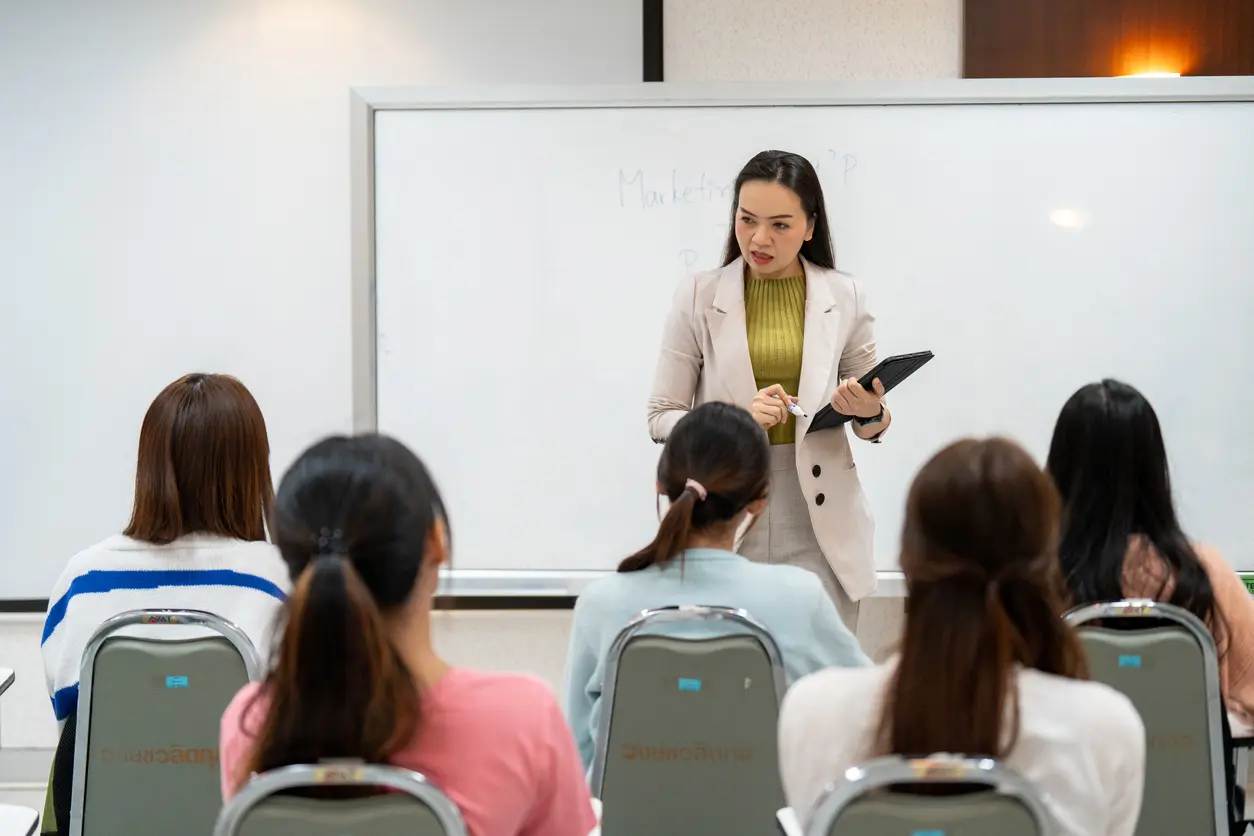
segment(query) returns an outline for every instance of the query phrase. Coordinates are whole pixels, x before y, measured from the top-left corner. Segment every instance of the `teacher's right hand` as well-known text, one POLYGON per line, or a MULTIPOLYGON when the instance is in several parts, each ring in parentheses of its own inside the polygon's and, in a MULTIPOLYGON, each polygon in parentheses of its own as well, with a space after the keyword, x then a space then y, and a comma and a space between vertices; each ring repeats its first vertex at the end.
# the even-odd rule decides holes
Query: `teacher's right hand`
POLYGON ((764 430, 768 430, 777 425, 784 423, 790 417, 785 404, 795 403, 797 399, 787 394, 783 387, 778 384, 774 384, 759 391, 755 397, 750 407, 750 413, 755 420, 764 430))

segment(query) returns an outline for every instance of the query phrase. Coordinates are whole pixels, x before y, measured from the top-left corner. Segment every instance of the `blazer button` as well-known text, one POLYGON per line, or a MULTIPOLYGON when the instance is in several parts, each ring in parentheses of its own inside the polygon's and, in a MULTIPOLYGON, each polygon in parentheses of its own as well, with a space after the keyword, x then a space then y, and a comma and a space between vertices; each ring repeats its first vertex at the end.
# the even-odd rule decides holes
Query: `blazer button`
POLYGON ((821 506, 825 503, 825 495, 822 493, 818 493, 815 498, 816 505, 821 506))
POLYGON ((815 478, 818 478, 821 474, 821 467, 817 464, 812 467, 812 473, 815 478))

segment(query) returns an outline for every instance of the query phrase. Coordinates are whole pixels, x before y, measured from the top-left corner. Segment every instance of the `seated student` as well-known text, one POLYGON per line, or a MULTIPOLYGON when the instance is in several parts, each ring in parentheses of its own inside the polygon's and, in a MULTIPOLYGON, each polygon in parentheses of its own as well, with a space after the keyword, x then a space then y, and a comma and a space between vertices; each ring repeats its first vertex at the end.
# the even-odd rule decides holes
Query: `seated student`
POLYGON ((168 385, 149 406, 140 431, 133 511, 125 530, 73 556, 53 589, 42 635, 42 655, 54 713, 63 734, 55 758, 52 796, 62 827, 67 821, 81 660, 93 632, 107 619, 127 611, 144 608, 183 608, 209 611, 231 621, 248 635, 260 654, 265 654, 268 632, 289 586, 284 565, 266 538, 265 520, 273 499, 266 425, 255 399, 239 381, 226 375, 190 374, 168 385))
POLYGON ((289 583, 276 550, 266 540, 265 519, 273 499, 267 431, 262 413, 249 391, 235 377, 192 373, 168 385, 149 406, 140 431, 133 510, 123 534, 111 536, 72 557, 53 589, 42 635, 42 651, 48 688, 59 724, 76 710, 79 672, 86 643, 104 620, 127 611, 144 608, 186 608, 214 612, 241 628, 264 655, 267 635, 289 583))
POLYGON ((591 765, 608 653, 618 633, 644 609, 683 604, 719 605, 741 608, 765 625, 778 643, 790 680, 828 666, 862 666, 870 663, 839 615, 818 576, 798 567, 753 563, 732 551, 739 529, 765 507, 769 480, 770 451, 767 437, 746 410, 714 401, 697 407, 679 420, 666 442, 658 466, 658 489, 671 503, 652 543, 620 563, 617 574, 594 582, 579 597, 575 609, 566 676, 566 707, 585 768, 591 765))
POLYGON ((1065 836, 1131 836, 1141 807, 1145 765, 1145 729, 1129 699, 1105 685, 1084 681, 1085 663, 1078 639, 1062 620, 1056 548, 1059 501, 1050 480, 1023 449, 1008 440, 957 441, 934 456, 918 473, 908 495, 900 558, 908 589, 905 630, 900 654, 881 667, 854 671, 826 670, 799 681, 788 693, 781 712, 779 736, 782 779, 789 805, 807 823, 829 782, 838 782, 849 767, 881 755, 923 756, 940 752, 1000 758, 1040 791, 1065 836))
POLYGON ((425 774, 459 806, 471 834, 478 836, 586 836, 597 823, 571 737, 554 697, 542 682, 524 675, 483 673, 452 667, 437 655, 431 640, 431 612, 440 566, 448 560, 449 538, 443 503, 424 465, 398 441, 378 436, 328 438, 304 452, 281 481, 271 529, 296 587, 287 605, 287 621, 268 680, 245 687, 227 708, 220 727, 223 796, 231 798, 254 773, 333 758, 392 764, 425 774))
POLYGON ((1046 465, 1061 495, 1063 504, 1060 564, 1074 605, 1132 598, 1150 598, 1180 606, 1199 617, 1213 633, 1220 655, 1221 685, 1227 708, 1245 719, 1254 721, 1254 603, 1240 578, 1215 549, 1191 543, 1180 528, 1173 503, 1166 452, 1158 419, 1151 405, 1137 389, 1112 379, 1082 387, 1067 401, 1058 417, 1046 465))

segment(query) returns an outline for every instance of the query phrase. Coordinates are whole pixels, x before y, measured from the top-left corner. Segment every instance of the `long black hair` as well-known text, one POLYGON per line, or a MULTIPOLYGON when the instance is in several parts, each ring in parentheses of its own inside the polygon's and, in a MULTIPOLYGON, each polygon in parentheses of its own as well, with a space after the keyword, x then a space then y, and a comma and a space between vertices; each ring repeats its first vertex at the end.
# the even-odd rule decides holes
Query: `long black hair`
POLYGON ((410 742, 419 728, 419 696, 416 681, 390 638, 384 616, 404 605, 414 593, 434 526, 446 519, 442 501, 428 470, 406 446, 386 436, 328 437, 303 453, 283 478, 275 500, 271 531, 295 585, 286 606, 284 627, 263 693, 270 701, 248 771, 260 772, 286 765, 349 758, 378 763, 410 742))
POLYGON ((739 198, 742 186, 749 181, 777 182, 788 188, 798 196, 808 221, 813 223, 812 238, 801 245, 800 256, 821 268, 835 269, 835 257, 822 188, 817 172, 806 157, 790 152, 769 149, 757 154, 742 168, 734 183, 734 196, 730 218, 730 225, 723 256, 723 266, 727 266, 741 256, 736 234, 735 222, 739 206, 739 198))
POLYGON ((1108 379, 1081 387, 1063 406, 1055 427, 1046 466, 1063 500, 1059 554, 1061 567, 1074 605, 1116 600, 1124 597, 1124 562, 1130 548, 1139 540, 1164 560, 1168 571, 1155 597, 1161 599, 1168 587, 1173 587, 1166 602, 1182 607, 1203 620, 1220 639, 1213 588, 1197 553, 1180 526, 1173 501, 1165 445, 1156 413, 1146 398, 1134 386, 1108 379))
POLYGON ((753 502, 766 496, 769 485, 769 441, 761 428, 745 409, 719 402, 710 402, 693 409, 676 424, 665 445, 658 464, 657 481, 671 502, 652 543, 619 563, 618 572, 638 571, 654 565, 665 565, 687 548, 692 533, 733 521, 753 502), (706 493, 704 500, 689 480, 697 482, 706 493))

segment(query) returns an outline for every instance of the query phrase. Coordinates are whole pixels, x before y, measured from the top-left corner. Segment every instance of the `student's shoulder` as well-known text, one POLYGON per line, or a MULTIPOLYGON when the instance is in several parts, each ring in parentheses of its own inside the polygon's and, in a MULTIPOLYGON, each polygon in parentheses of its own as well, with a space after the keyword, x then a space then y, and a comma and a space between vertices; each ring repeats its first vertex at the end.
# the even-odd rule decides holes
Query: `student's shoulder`
POLYGON ((795 607, 802 601, 810 602, 827 596, 821 581, 815 573, 797 566, 778 564, 767 564, 744 560, 739 567, 741 573, 759 589, 770 589, 774 594, 790 596, 785 601, 791 607, 795 607))
POLYGON ((57 589, 62 590, 68 588, 74 579, 91 571, 119 569, 133 557, 133 541, 121 534, 110 536, 79 551, 70 557, 57 582, 57 589))
POLYGON ((222 551, 243 560, 255 560, 260 565, 283 565, 282 557, 277 547, 273 544, 265 540, 255 541, 232 539, 223 541, 218 548, 222 551))
POLYGON ((243 685, 232 699, 227 708, 227 712, 237 711, 248 704, 261 694, 264 687, 264 683, 258 682, 250 682, 243 685))
POLYGON ((115 534, 107 537, 80 550, 71 557, 67 564, 67 569, 74 568, 86 571, 103 566, 108 567, 113 563, 133 553, 135 546, 135 541, 121 534, 115 534))
POLYGON ((1132 702, 1125 694, 1103 683, 1085 682, 1085 699, 1076 701, 1084 705, 1089 724, 1095 733, 1117 733, 1130 738, 1145 738, 1145 729, 1143 720, 1132 702))
POLYGON ((1144 726, 1138 711, 1127 696, 1112 687, 1102 683, 1053 675, 1033 670, 1023 671, 1020 680, 1020 699, 1034 701, 1034 706, 1023 706, 1025 711, 1046 709, 1066 717, 1068 722, 1079 729, 1085 738, 1109 741, 1111 737, 1144 738, 1144 726))
POLYGON ((1227 561, 1216 547, 1206 543, 1193 543, 1192 546, 1194 551, 1207 574, 1212 578, 1221 576, 1225 580, 1239 577, 1233 567, 1227 561))
POLYGON ((634 590, 646 586, 657 574, 655 569, 644 569, 639 571, 625 573, 615 572, 600 578, 592 582, 580 592, 575 603, 575 614, 576 618, 593 616, 616 604, 632 594, 634 590))
POLYGON ((440 701, 457 708, 478 714, 488 722, 495 722, 517 729, 539 729, 547 726, 552 717, 561 715, 559 702, 548 684, 532 674, 477 671, 465 668, 457 668, 447 673, 445 681, 438 686, 440 701))
POLYGON ((266 541, 225 540, 220 547, 220 554, 232 570, 242 574, 255 576, 271 581, 286 593, 291 585, 288 570, 277 547, 266 541))
POLYGON ((448 672, 446 681, 439 684, 452 686, 450 690, 455 691, 463 698, 468 695, 485 699, 509 698, 513 703, 535 705, 553 699, 553 694, 546 682, 532 674, 524 673, 483 671, 458 667, 448 672))
POLYGON ((891 670, 885 665, 856 668, 831 667, 807 675, 796 681, 787 691, 781 709, 781 717, 803 718, 811 714, 827 716, 842 716, 841 706, 868 705, 875 701, 875 695, 886 686, 891 670))
POLYGON ((265 713, 267 700, 263 698, 263 683, 251 682, 241 687, 223 712, 221 724, 223 736, 242 734, 250 736, 255 732, 257 721, 251 715, 254 710, 265 713), (245 723, 245 713, 250 715, 245 723))

